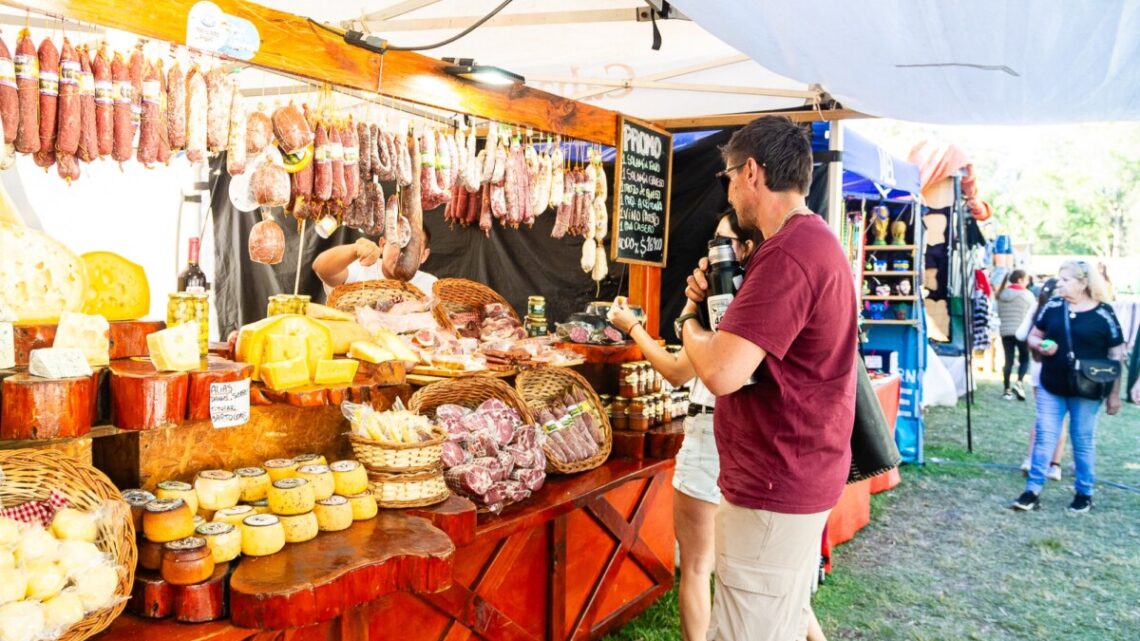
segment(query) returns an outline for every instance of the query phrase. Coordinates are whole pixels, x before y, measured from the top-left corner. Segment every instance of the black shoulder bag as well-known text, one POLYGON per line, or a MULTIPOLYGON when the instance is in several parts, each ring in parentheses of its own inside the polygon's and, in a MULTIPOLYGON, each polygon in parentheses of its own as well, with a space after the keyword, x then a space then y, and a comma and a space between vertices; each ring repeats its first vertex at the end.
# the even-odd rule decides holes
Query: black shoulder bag
POLYGON ((1104 400, 1111 394, 1114 382, 1122 375, 1122 362, 1110 359, 1079 359, 1075 358, 1073 338, 1071 334, 1069 309, 1066 301, 1063 307, 1064 325, 1068 348, 1067 358, 1070 366, 1070 387, 1077 396, 1092 400, 1104 400))
POLYGON ((901 457, 864 364, 863 359, 856 356, 856 374, 857 380, 854 424, 851 439, 852 459, 847 484, 864 480, 889 471, 899 465, 901 457))

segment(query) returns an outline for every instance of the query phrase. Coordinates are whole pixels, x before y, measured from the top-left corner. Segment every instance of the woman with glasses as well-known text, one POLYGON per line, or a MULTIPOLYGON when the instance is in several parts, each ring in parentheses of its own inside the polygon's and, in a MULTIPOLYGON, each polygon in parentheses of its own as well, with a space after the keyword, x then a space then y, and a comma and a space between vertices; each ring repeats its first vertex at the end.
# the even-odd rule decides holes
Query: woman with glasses
MULTIPOLYGON (((1045 304, 1039 312, 1028 340, 1029 347, 1042 358, 1041 385, 1037 392, 1037 420, 1032 462, 1024 492, 1010 507, 1017 510, 1028 511, 1038 509, 1048 466, 1067 414, 1070 422, 1070 437, 1075 463, 1075 496, 1068 510, 1081 513, 1091 510, 1094 481, 1095 450, 1094 434, 1102 401, 1079 396, 1071 383, 1072 365, 1068 356, 1071 351, 1077 359, 1103 359, 1124 360, 1123 332, 1111 306, 1105 303, 1107 295, 1101 275, 1085 261, 1067 261, 1060 267, 1055 297, 1045 304)), ((1117 377, 1104 404, 1109 415, 1116 414, 1121 408, 1120 381, 1117 377)))
MULTIPOLYGON (((679 386, 693 380, 689 417, 685 421, 685 438, 676 459, 674 478, 674 525, 679 548, 681 573, 678 598, 683 638, 688 641, 703 640, 708 629, 711 610, 710 577, 715 564, 714 551, 714 516, 721 497, 717 482, 719 471, 719 460, 713 433, 713 408, 715 398, 696 377, 695 371, 683 349, 675 354, 669 353, 643 328, 629 309, 614 307, 609 316, 614 326, 630 335, 650 362, 671 384, 679 386)), ((759 244, 759 231, 741 229, 735 211, 730 211, 721 217, 716 230, 716 237, 730 239, 737 258, 743 265, 759 244)))

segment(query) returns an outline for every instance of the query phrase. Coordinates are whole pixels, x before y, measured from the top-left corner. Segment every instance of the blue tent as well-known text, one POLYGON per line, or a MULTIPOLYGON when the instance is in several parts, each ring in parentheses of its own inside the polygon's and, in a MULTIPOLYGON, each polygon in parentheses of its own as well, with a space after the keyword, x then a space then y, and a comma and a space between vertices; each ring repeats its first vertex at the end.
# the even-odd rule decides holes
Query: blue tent
MULTIPOLYGON (((873 142, 847 127, 843 133, 843 143, 842 160, 844 172, 843 179, 843 192, 845 196, 863 197, 871 199, 886 198, 903 200, 912 198, 921 191, 920 171, 917 166, 893 156, 873 142)), ((815 121, 812 125, 812 138, 813 152, 828 151, 831 123, 815 121)))

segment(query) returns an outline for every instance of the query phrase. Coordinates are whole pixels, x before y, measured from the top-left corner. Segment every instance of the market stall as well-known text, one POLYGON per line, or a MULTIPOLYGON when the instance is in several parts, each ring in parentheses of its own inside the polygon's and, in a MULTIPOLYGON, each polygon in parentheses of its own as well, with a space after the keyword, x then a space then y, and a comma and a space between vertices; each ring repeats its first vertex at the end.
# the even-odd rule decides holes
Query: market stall
MULTIPOLYGON (((352 36, 292 15, 239 3, 59 2, 36 4, 53 16, 9 41, 17 87, 0 86, 7 159, 22 173, 20 203, 60 189, 103 191, 154 171, 155 201, 173 202, 196 238, 202 231, 199 203, 230 201, 234 235, 213 234, 213 255, 242 254, 247 271, 272 269, 279 288, 235 319, 230 340, 218 328, 224 290, 248 283, 250 272, 200 269, 192 242, 190 267, 161 284, 123 254, 149 236, 125 238, 79 257, 58 239, 28 227, 0 226, 5 288, 0 357, 0 465, 9 480, 62 452, 79 461, 58 478, 2 496, 21 507, 0 524, 18 547, 16 576, 36 585, 0 608, 0 618, 25 620, 28 639, 61 632, 67 638, 242 639, 294 634, 348 638, 432 638, 461 629, 478 638, 597 638, 640 612, 673 585, 670 461, 679 443, 673 395, 645 372, 637 387, 642 404, 618 455, 604 386, 613 372, 584 367, 591 381, 566 367, 602 348, 585 344, 583 354, 548 337, 542 297, 528 302, 526 316, 486 285, 458 278, 439 279, 429 293, 391 279, 335 287, 323 306, 300 293, 299 276, 316 229, 347 227, 382 235, 400 249, 396 270, 415 270, 427 214, 493 234, 522 233, 544 209, 602 281, 608 258, 629 262, 630 297, 656 322, 656 288, 667 245, 669 134, 611 112, 516 85, 491 90, 447 74, 443 63, 404 51, 373 52, 351 44, 352 36), (275 101, 257 84, 247 94, 244 79, 279 73, 311 84, 306 96, 275 101), (640 173, 612 186, 599 157, 602 144, 617 149, 616 167, 637 162, 640 173), (87 42, 77 23, 111 26, 132 32, 107 46, 87 42), (68 567, 29 544, 83 550, 68 567), (70 488, 101 479, 100 503, 70 488), (552 175, 564 194, 556 200, 536 187, 552 175)), ((564 329, 565 338, 621 343, 585 318, 564 329)))

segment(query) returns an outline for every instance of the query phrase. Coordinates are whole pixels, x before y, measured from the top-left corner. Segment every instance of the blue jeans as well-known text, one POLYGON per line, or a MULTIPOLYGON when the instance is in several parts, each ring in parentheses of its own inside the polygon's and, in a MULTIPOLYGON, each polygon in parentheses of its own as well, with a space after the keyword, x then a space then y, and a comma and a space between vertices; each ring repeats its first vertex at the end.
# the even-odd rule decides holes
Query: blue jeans
POLYGON ((1095 442, 1094 436, 1101 402, 1074 396, 1069 397, 1052 394, 1039 385, 1036 389, 1036 433, 1031 466, 1025 490, 1040 494, 1045 482, 1045 475, 1063 427, 1065 415, 1069 413, 1070 427, 1070 437, 1075 463, 1075 491, 1081 494, 1092 495, 1094 486, 1095 442))

